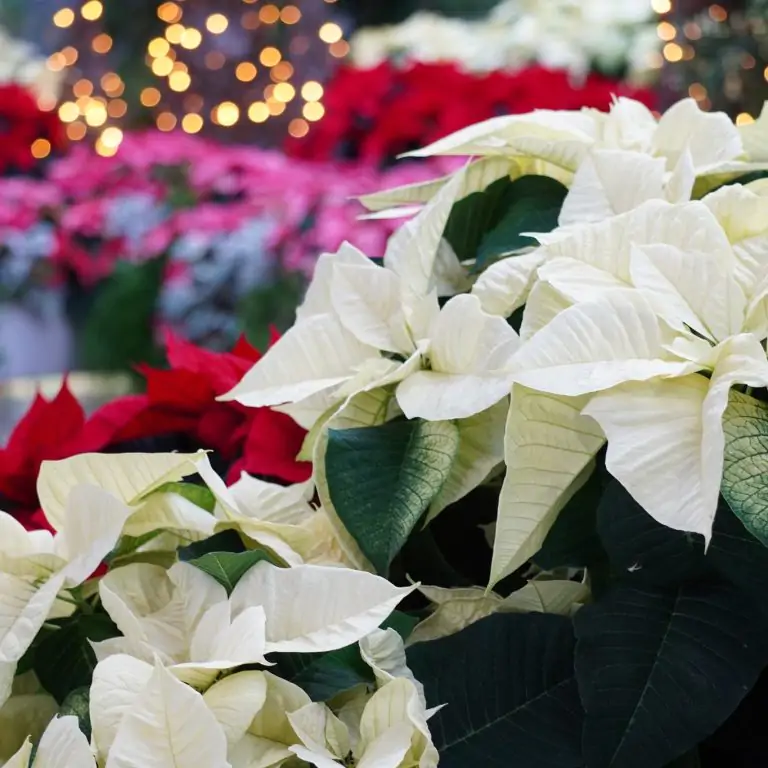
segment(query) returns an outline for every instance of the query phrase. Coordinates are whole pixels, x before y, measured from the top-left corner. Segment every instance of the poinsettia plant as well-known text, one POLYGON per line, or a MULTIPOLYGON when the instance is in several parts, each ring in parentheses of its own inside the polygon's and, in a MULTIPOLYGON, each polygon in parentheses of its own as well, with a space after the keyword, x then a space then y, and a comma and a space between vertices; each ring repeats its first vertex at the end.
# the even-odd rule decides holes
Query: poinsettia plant
POLYGON ((466 129, 422 151, 473 157, 452 176, 365 197, 369 209, 408 218, 389 242, 382 262, 348 245, 320 259, 294 326, 259 357, 249 352, 214 361, 177 349, 185 375, 162 384, 156 406, 179 406, 173 388, 207 392, 198 422, 221 422, 212 405, 275 411, 306 430, 297 458, 311 461, 311 477, 287 484, 247 473, 228 478, 206 452, 87 454, 41 461, 35 493, 51 531, 27 531, 9 515, 1 515, 0 716, 6 765, 36 767, 164 768, 282 766, 401 768, 471 765, 572 768, 643 768, 764 763, 762 738, 740 738, 763 713, 768 562, 765 506, 768 420, 768 260, 768 159, 767 119, 742 128, 685 100, 658 119, 638 102, 619 99, 608 114, 588 110, 508 116, 466 129))

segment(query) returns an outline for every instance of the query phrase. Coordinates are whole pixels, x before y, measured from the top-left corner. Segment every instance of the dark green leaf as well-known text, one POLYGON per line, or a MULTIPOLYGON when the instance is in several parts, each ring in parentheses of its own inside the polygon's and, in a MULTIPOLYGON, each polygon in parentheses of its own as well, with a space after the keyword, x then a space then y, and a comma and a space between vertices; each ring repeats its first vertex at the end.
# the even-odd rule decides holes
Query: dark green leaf
POLYGON ((166 257, 159 257, 137 264, 119 260, 112 275, 99 289, 83 328, 80 344, 81 365, 90 370, 109 371, 128 371, 137 363, 155 363, 161 356, 155 342, 155 312, 165 271, 166 257))
POLYGON ((744 525, 763 545, 768 546, 768 404, 733 391, 723 418, 725 437, 724 467, 721 492, 730 507, 744 525))
POLYGON ((75 614, 62 628, 49 634, 35 647, 33 666, 38 678, 45 689, 61 704, 71 692, 79 688, 90 686, 96 659, 89 641, 97 642, 121 635, 109 617, 104 614, 75 614))
POLYGON ((313 701, 327 701, 337 694, 351 689, 359 685, 373 685, 375 680, 372 670, 363 660, 360 654, 358 645, 354 644, 336 651, 320 654, 283 653, 275 655, 276 668, 271 671, 303 688, 313 701))
POLYGON ((424 685, 428 706, 447 705, 430 720, 430 729, 440 754, 440 768, 582 768, 581 733, 583 716, 573 669, 573 634, 570 621, 562 617, 539 614, 497 614, 473 624, 460 633, 428 643, 418 643, 408 648, 408 663, 414 674, 424 685))
POLYGON ((699 757, 699 753, 698 749, 694 749, 668 764, 667 764, 666 768, 701 768, 701 763, 699 757))
POLYGON ((472 193, 456 203, 452 209, 444 231, 444 237, 450 244, 461 261, 474 259, 484 236, 497 224, 504 212, 506 196, 510 193, 512 182, 508 176, 491 183, 485 190, 472 193))
POLYGON ((478 250, 476 268, 481 268, 500 256, 525 247, 537 245, 537 241, 521 233, 528 232, 546 233, 556 229, 561 208, 568 190, 564 185, 553 179, 543 176, 525 176, 513 182, 504 201, 507 207, 503 215, 493 229, 484 236, 478 250))
POLYGON ((392 628, 399 634, 404 641, 407 641, 413 630, 419 622, 419 619, 401 611, 394 611, 383 623, 381 626, 383 629, 392 628))
POLYGON ((576 492, 560 513, 556 521, 547 536, 541 549, 532 559, 541 568, 548 570, 560 567, 585 567, 604 562, 607 557, 597 532, 597 509, 603 494, 603 484, 600 472, 595 471, 580 490, 576 492))
POLYGON ((675 585, 702 575, 705 568, 703 539, 695 535, 671 529, 655 521, 632 497, 617 480, 612 480, 604 491, 598 510, 598 529, 604 546, 616 571, 631 576, 633 581, 661 585, 675 585))
POLYGON ((216 504, 216 500, 213 492, 205 486, 193 483, 169 482, 152 491, 152 495, 159 493, 174 493, 183 497, 187 500, 212 514, 216 504))
POLYGON ((90 701, 90 686, 85 686, 74 690, 69 693, 60 708, 59 713, 62 716, 74 715, 78 718, 80 730, 85 734, 89 740, 91 737, 91 726, 89 705, 90 701))
POLYGON ((270 554, 263 550, 255 549, 239 553, 223 552, 211 552, 189 562, 219 582, 231 594, 237 584, 250 568, 259 562, 268 562, 276 564, 270 554))
POLYGON ((459 431, 453 422, 431 422, 413 420, 392 422, 380 426, 341 430, 329 430, 325 466, 330 497, 340 519, 379 573, 385 573, 448 477, 459 443, 459 431))
POLYGON ((187 545, 178 549, 178 554, 179 560, 187 562, 191 561, 213 552, 226 552, 239 553, 247 550, 241 538, 237 532, 233 530, 225 530, 210 537, 204 540, 187 545))
POLYGON ((587 768, 652 768, 664 766, 701 742, 729 717, 755 682, 768 657, 761 624, 751 602, 736 588, 726 583, 695 583, 676 588, 621 586, 614 589, 602 600, 579 610, 574 620, 577 637, 576 666, 579 689, 586 712, 583 743, 587 768))
POLYGON ((714 524, 712 540, 707 551, 707 560, 724 577, 740 588, 744 593, 750 596, 768 618, 768 549, 755 538, 732 512, 725 501, 721 498, 714 524))

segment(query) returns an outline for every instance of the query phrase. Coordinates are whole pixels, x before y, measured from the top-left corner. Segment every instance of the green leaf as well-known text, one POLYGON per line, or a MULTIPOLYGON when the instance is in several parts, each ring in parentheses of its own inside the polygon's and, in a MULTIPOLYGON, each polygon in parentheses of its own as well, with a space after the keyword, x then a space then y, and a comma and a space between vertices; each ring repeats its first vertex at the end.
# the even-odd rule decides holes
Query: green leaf
POLYGON ((537 614, 497 614, 471 625, 457 634, 431 642, 414 644, 407 652, 409 666, 418 680, 424 683, 428 706, 447 705, 430 720, 430 729, 440 754, 440 768, 467 768, 472 765, 487 768, 582 768, 581 747, 582 711, 573 669, 574 638, 570 621, 560 616, 537 614))
POLYGON ((382 624, 381 628, 385 629, 392 628, 400 635, 403 641, 407 641, 413 630, 421 620, 404 612, 395 610, 382 624))
POLYGON ((274 560, 265 550, 253 549, 241 553, 221 552, 212 552, 190 561, 190 563, 216 580, 231 594, 237 584, 247 571, 257 563, 265 561, 277 565, 274 560))
POLYGON ((545 570, 551 570, 562 567, 582 568, 605 562, 607 557, 597 530, 597 511, 604 489, 603 480, 600 471, 595 471, 564 507, 548 534, 541 549, 533 558, 536 565, 545 570))
POLYGON ((152 491, 149 495, 164 493, 173 493, 179 495, 199 507, 212 514, 216 504, 216 499, 212 491, 205 486, 194 483, 173 482, 169 482, 152 491))
POLYGON ((728 406, 723 417, 723 427, 725 435, 724 468, 721 492, 730 507, 745 526, 764 546, 768 546, 768 404, 732 391, 728 406))
POLYGON ((163 256, 137 264, 119 260, 112 275, 99 287, 93 304, 86 318, 79 341, 80 364, 88 370, 111 371, 130 371, 135 363, 158 363, 162 356, 155 342, 155 312, 163 280, 167 258, 163 256))
POLYGON ((480 269, 501 256, 528 246, 537 246, 537 241, 521 233, 534 232, 543 233, 550 232, 557 227, 559 215, 568 190, 564 185, 553 179, 543 176, 524 176, 512 183, 505 197, 506 210, 493 229, 484 236, 477 252, 476 269, 480 269))
POLYGON ((659 585, 675 585, 687 580, 692 580, 702 575, 705 569, 704 544, 702 537, 668 528, 654 520, 632 497, 617 480, 612 480, 604 491, 598 510, 598 528, 603 544, 616 571, 630 576, 633 581, 659 585))
POLYGON ((359 685, 375 685, 375 680, 372 670, 363 660, 360 654, 358 645, 354 644, 336 651, 320 654, 284 653, 275 655, 276 667, 273 672, 299 686, 315 701, 327 701, 337 694, 351 689, 359 685))
POLYGON ((238 553, 245 552, 246 548, 239 534, 234 530, 228 529, 201 541, 195 542, 180 548, 177 551, 179 561, 188 562, 200 558, 207 554, 215 552, 225 552, 238 553))
POLYGON ((90 686, 85 686, 71 691, 61 705, 59 711, 59 715, 64 716, 72 715, 78 718, 80 730, 85 734, 89 740, 91 737, 91 725, 89 705, 90 701, 90 686))
POLYGON ((444 237, 450 244, 461 261, 474 259, 481 242, 487 232, 497 225, 505 209, 505 200, 513 184, 508 176, 491 183, 485 190, 472 193, 454 204, 444 231, 444 237))
POLYGON ((325 461, 329 493, 337 514, 362 551, 379 572, 384 574, 446 481, 459 446, 459 430, 452 422, 431 422, 413 420, 390 422, 379 426, 340 430, 329 430, 325 461))
POLYGON ((676 588, 619 586, 603 599, 578 611, 574 620, 577 638, 576 669, 580 694, 586 711, 583 742, 587 768, 648 768, 663 766, 693 748, 727 719, 753 685, 768 659, 763 629, 752 604, 738 589, 726 583, 695 583, 676 588))
POLYGON ((33 661, 33 668, 44 688, 61 704, 65 701, 69 694, 79 688, 90 686, 97 659, 88 641, 98 642, 121 635, 118 629, 106 614, 75 614, 57 631, 50 633, 36 646, 33 661))
POLYGON ((733 513, 721 497, 714 523, 712 540, 707 551, 707 561, 724 577, 750 596, 768 618, 768 550, 753 535, 749 533, 743 524, 733 513))

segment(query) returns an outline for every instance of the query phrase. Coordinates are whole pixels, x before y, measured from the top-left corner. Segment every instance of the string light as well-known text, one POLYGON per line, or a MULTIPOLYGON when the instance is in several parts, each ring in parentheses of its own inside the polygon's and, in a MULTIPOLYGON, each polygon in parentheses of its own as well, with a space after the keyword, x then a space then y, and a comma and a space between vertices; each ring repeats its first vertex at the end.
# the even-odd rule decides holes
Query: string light
POLYGON ((30 149, 32 156, 36 159, 43 159, 50 155, 52 147, 49 140, 42 138, 38 138, 31 145, 30 149))
MULTIPOLYGON (((202 131, 207 121, 203 96, 193 92, 194 75, 185 61, 185 52, 199 49, 206 42, 205 35, 221 36, 234 24, 245 30, 263 29, 268 38, 276 39, 277 29, 272 33, 269 27, 303 25, 297 33, 290 34, 286 43, 271 42, 249 57, 228 58, 208 37, 209 49, 201 56, 205 67, 212 71, 227 70, 217 77, 232 78, 230 83, 250 84, 262 80, 255 90, 241 89, 246 101, 242 105, 228 99, 207 108, 214 124, 226 129, 236 126, 246 116, 251 123, 261 124, 286 112, 300 94, 302 101, 290 108, 287 130, 292 137, 301 138, 309 133, 312 123, 324 117, 323 86, 317 81, 293 82, 295 57, 302 57, 318 39, 325 44, 330 57, 343 58, 350 50, 341 26, 331 20, 318 25, 315 31, 305 28, 311 15, 297 0, 242 0, 243 10, 238 14, 215 12, 203 17, 198 28, 184 24, 186 0, 161 0, 155 9, 162 28, 146 44, 145 63, 152 75, 161 79, 165 85, 145 87, 139 91, 137 100, 144 109, 152 110, 157 129, 170 132, 178 127, 191 135, 202 131), (177 103, 171 93, 183 94, 183 112, 176 114, 172 104, 177 103)), ((67 45, 49 56, 47 65, 52 72, 60 72, 77 65, 81 70, 71 83, 71 92, 57 104, 53 101, 41 106, 57 112, 71 141, 80 141, 93 134, 97 151, 104 156, 114 155, 123 140, 123 129, 111 121, 121 121, 131 110, 130 96, 125 96, 126 86, 118 74, 110 71, 99 73, 92 80, 85 76, 94 57, 109 54, 116 42, 106 31, 97 29, 86 38, 85 48, 67 45)), ((67 29, 79 24, 100 24, 104 17, 106 0, 71 0, 68 6, 60 8, 50 17, 55 28, 67 29)), ((649 0, 659 13, 672 4, 670 0, 649 0)), ((41 157, 47 156, 44 146, 37 143, 29 149, 41 157)), ((677 37, 666 35, 663 39, 671 42, 677 37)), ((324 0, 330 5, 337 0, 324 0)))

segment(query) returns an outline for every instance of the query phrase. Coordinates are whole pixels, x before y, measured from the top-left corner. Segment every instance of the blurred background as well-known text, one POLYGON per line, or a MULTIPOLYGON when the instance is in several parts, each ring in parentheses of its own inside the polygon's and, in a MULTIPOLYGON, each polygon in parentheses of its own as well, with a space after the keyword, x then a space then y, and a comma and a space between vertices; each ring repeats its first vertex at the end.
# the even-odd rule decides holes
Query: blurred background
POLYGON ((490 116, 536 109, 607 108, 613 94, 633 96, 657 111, 686 94, 706 109, 726 111, 741 124, 756 119, 768 94, 768 0, 386 0, 0 0, 0 438, 41 386, 55 389, 66 371, 82 399, 97 404, 117 392, 144 388, 141 365, 165 366, 169 339, 180 339, 220 353, 231 350, 241 335, 263 350, 273 331, 287 328, 318 256, 348 240, 373 257, 381 256, 394 222, 362 220, 354 195, 440 175, 454 167, 445 161, 395 162, 397 155, 490 116))

